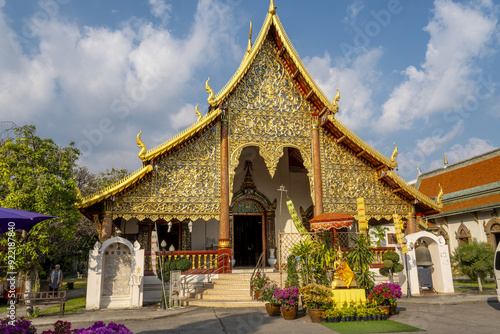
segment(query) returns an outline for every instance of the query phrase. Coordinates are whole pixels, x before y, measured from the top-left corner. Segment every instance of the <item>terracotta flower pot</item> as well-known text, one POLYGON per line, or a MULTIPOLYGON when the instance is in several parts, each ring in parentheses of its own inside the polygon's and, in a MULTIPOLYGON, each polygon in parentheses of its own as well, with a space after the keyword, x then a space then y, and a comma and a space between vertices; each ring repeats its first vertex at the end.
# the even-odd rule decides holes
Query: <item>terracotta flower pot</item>
POLYGON ((294 320, 297 316, 297 308, 294 308, 287 310, 284 308, 283 309, 282 307, 281 312, 285 320, 294 320))
POLYGON ((261 292, 259 292, 255 291, 254 294, 256 300, 260 300, 261 292))
POLYGON ((310 318, 313 323, 317 323, 321 322, 321 317, 325 311, 325 309, 308 309, 309 314, 310 318))
POLYGON ((279 316, 280 314, 280 309, 281 309, 280 305, 271 305, 270 303, 266 303, 266 310, 269 316, 279 316))
POLYGON ((378 306, 379 308, 382 312, 382 314, 387 315, 389 314, 389 310, 390 306, 386 305, 388 306, 383 305, 385 306, 378 305, 380 306, 378 306))

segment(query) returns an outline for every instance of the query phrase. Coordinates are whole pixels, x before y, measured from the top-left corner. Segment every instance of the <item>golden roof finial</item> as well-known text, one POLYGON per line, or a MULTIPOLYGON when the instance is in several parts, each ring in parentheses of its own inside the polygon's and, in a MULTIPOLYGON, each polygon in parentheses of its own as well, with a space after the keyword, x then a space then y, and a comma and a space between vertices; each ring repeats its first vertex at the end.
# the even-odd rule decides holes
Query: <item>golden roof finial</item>
POLYGON ((339 88, 336 88, 337 92, 337 94, 333 100, 332 104, 333 104, 334 108, 335 109, 331 111, 335 113, 339 110, 339 108, 338 103, 340 99, 340 93, 338 89, 339 88))
POLYGON ((439 183, 439 187, 440 189, 436 199, 436 203, 440 206, 442 205, 442 201, 443 195, 444 195, 443 190, 440 184, 439 183))
POLYGON ((206 90, 209 95, 208 100, 207 98, 208 103, 212 106, 214 106, 216 105, 215 94, 213 90, 211 88, 209 84, 210 78, 208 78, 208 79, 206 82, 206 90))
POLYGON ((394 141, 394 146, 395 148, 391 156, 391 157, 390 161, 396 164, 397 166, 396 156, 397 158, 398 152, 398 148, 396 144, 395 143, 394 141))
POLYGON ((251 52, 252 44, 251 40, 252 36, 252 21, 250 20, 249 19, 250 23, 249 40, 248 39, 247 53, 250 53, 251 52))
POLYGON ((274 5, 274 0, 271 0, 269 9, 269 13, 272 15, 275 15, 276 13, 276 8, 277 8, 275 4, 274 5))
POLYGON ((141 138, 142 130, 141 130, 137 136, 137 143, 139 148, 141 148, 140 152, 139 152, 138 156, 142 161, 147 151, 146 147, 141 138))
POLYGON ((199 104, 197 104, 195 108, 196 115, 198 116, 197 123, 200 122, 203 116, 202 115, 198 108, 199 104))
POLYGON ((445 149, 443 149, 444 159, 444 164, 447 165, 448 163, 448 161, 445 153, 445 149))

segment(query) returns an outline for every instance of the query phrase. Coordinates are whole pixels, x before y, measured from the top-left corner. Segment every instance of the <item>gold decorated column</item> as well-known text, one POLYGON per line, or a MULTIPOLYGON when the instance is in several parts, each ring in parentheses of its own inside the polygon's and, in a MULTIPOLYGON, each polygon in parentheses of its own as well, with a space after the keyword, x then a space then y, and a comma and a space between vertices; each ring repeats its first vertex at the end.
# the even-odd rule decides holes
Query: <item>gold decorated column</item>
POLYGON ((100 238, 102 242, 110 238, 111 238, 112 232, 112 201, 111 199, 107 199, 104 203, 104 216, 101 228, 101 234, 100 238))
POLYGON ((313 166, 314 188, 314 195, 315 199, 314 208, 314 216, 317 216, 323 213, 323 194, 322 187, 321 164, 320 151, 319 128, 319 118, 317 114, 312 114, 312 150, 313 166))
POLYGON ((227 249, 231 247, 229 235, 230 234, 229 213, 229 169, 228 146, 228 117, 227 112, 223 112, 221 119, 221 193, 220 216, 219 237, 219 241, 218 245, 219 249, 227 249))
POLYGON ((416 220, 415 215, 410 215, 408 218, 407 225, 407 234, 406 232, 407 236, 409 234, 416 233, 416 220))

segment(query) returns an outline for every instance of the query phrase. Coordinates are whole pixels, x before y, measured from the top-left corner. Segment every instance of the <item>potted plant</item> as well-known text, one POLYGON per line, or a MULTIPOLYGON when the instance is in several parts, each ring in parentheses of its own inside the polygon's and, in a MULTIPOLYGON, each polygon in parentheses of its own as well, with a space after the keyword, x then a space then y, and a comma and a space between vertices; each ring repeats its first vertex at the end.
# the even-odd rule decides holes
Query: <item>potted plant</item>
POLYGON ((300 292, 302 296, 302 301, 307 308, 312 322, 316 323, 320 322, 320 318, 322 314, 325 310, 333 305, 333 300, 331 294, 331 289, 324 286, 319 285, 315 283, 311 283, 300 289, 300 292))
POLYGON ((279 316, 280 314, 280 304, 274 297, 274 293, 278 288, 277 284, 273 281, 270 281, 262 288, 260 298, 263 301, 268 303, 264 304, 266 305, 266 310, 269 316, 279 316))
POLYGON ((340 309, 336 308, 330 308, 326 310, 325 311, 321 317, 324 321, 329 323, 336 322, 340 322, 341 316, 341 314, 340 309))
POLYGON ((280 304, 281 308, 281 312, 283 316, 286 320, 291 320, 295 319, 297 315, 299 295, 299 289, 294 286, 290 287, 286 287, 282 289, 276 289, 274 293, 274 299, 280 304))
POLYGON ((264 274, 262 274, 259 272, 252 278, 251 283, 251 289, 254 293, 255 299, 260 300, 260 296, 262 291, 262 289, 265 285, 269 283, 270 279, 264 274))
POLYGON ((387 283, 383 283, 374 287, 368 297, 368 299, 377 305, 388 314, 395 314, 397 299, 401 298, 402 294, 400 286, 396 284, 387 283))

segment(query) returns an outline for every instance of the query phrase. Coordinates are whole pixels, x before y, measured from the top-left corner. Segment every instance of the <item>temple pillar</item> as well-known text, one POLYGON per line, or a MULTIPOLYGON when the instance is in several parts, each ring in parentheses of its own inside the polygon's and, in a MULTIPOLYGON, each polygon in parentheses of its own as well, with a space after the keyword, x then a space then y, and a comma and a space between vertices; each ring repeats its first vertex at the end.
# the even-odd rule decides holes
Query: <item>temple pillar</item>
POLYGON ((112 230, 112 213, 110 212, 105 212, 101 230, 101 239, 100 237, 101 242, 103 242, 111 238, 112 230))
POLYGON ((323 213, 323 194, 322 187, 321 164, 320 148, 319 131, 319 118, 317 114, 312 114, 312 153, 313 167, 314 189, 314 216, 317 216, 323 213))
POLYGON ((416 220, 415 215, 411 215, 408 217, 407 226, 407 235, 414 233, 416 233, 416 220))
MULTIPOLYGON (((218 255, 228 254, 230 259, 231 254, 230 228, 229 213, 229 166, 228 124, 229 118, 226 111, 223 111, 221 118, 221 190, 220 216, 219 231, 218 255)), ((228 268, 231 266, 231 260, 226 258, 223 262, 219 262, 219 266, 224 266, 228 268)))

